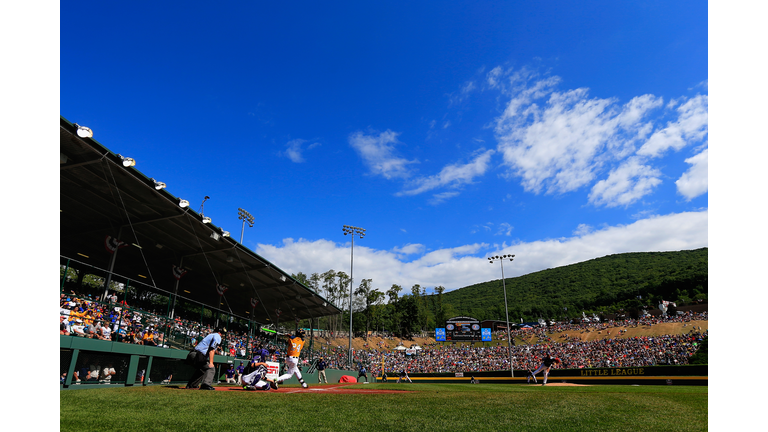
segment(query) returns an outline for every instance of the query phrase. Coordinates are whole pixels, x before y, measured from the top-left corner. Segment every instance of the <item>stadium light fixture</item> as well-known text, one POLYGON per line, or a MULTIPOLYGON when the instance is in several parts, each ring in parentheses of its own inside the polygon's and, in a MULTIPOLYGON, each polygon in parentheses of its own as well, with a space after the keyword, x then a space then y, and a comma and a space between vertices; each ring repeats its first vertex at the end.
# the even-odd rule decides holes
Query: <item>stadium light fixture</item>
POLYGON ((502 279, 504 294, 505 303, 506 323, 508 339, 508 353, 510 369, 511 376, 514 377, 513 366, 512 362, 511 341, 511 336, 509 318, 508 307, 503 264, 504 260, 513 261, 515 255, 511 254, 510 255, 506 255, 490 257, 488 258, 489 262, 493 264, 495 261, 499 261, 501 265, 502 279))
POLYGON ((163 182, 158 181, 153 178, 151 179, 150 179, 154 184, 154 186, 156 190, 160 190, 166 188, 166 184, 163 182))
POLYGON ((189 201, 182 199, 179 200, 179 205, 181 208, 185 208, 189 207, 190 204, 189 201))
POLYGON ((79 137, 84 138, 92 138, 93 136, 93 132, 90 128, 78 125, 76 122, 74 125, 77 129, 76 133, 79 137))
POLYGON ((243 222, 241 230, 241 235, 240 242, 242 245, 245 225, 246 221, 249 225, 249 227, 253 227, 254 217, 248 212, 242 208, 238 208, 238 219, 242 220, 243 222))
POLYGON ((366 230, 363 228, 353 226, 343 225, 343 231, 344 235, 351 234, 352 239, 351 246, 350 284, 349 305, 349 317, 350 321, 349 326, 349 336, 348 359, 348 367, 352 367, 353 361, 352 346, 352 304, 353 282, 353 263, 354 239, 356 235, 361 239, 365 236, 366 230))
POLYGON ((203 216, 202 218, 202 222, 205 224, 211 223, 211 219, 212 218, 203 216))
POLYGON ((132 158, 128 157, 125 157, 119 154, 117 155, 122 161, 122 163, 124 167, 131 167, 136 165, 136 161, 132 158))

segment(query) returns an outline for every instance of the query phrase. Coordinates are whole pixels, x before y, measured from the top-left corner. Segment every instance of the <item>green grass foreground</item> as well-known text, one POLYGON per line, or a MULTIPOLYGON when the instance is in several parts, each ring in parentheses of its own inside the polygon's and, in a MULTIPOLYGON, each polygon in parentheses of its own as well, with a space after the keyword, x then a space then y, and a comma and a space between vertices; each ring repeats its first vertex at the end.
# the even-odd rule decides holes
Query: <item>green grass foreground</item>
POLYGON ((356 385, 349 388, 404 390, 410 391, 394 394, 332 394, 319 391, 306 391, 298 393, 205 391, 192 391, 160 386, 60 391, 60 431, 246 431, 261 430, 285 432, 294 431, 419 431, 611 431, 706 431, 708 427, 708 386, 581 386, 567 387, 490 384, 392 384, 356 385))

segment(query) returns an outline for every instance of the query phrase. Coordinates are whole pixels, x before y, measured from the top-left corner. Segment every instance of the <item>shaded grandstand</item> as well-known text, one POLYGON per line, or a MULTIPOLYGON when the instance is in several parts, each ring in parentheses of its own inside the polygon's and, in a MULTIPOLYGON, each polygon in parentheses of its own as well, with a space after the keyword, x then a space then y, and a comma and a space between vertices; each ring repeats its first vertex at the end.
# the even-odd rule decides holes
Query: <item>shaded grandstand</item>
MULTIPOLYGON (((293 330, 296 320, 309 319, 311 324, 321 317, 342 313, 340 309, 275 265, 244 246, 190 207, 189 203, 168 191, 163 184, 139 171, 130 159, 112 151, 94 139, 88 130, 61 117, 60 122, 60 242, 61 292, 67 294, 73 292, 91 294, 93 300, 108 303, 113 295, 122 303, 169 320, 181 317, 208 325, 231 326, 240 333, 257 334, 263 329, 275 331, 284 323, 288 331, 293 330), (99 279, 98 289, 84 282, 99 279)), ((98 350, 103 355, 126 349, 107 341, 89 341, 86 348, 73 336, 61 336, 62 371, 74 372, 74 360, 83 348, 91 354, 98 350)), ((142 355, 164 357, 155 347, 143 347, 142 355)))

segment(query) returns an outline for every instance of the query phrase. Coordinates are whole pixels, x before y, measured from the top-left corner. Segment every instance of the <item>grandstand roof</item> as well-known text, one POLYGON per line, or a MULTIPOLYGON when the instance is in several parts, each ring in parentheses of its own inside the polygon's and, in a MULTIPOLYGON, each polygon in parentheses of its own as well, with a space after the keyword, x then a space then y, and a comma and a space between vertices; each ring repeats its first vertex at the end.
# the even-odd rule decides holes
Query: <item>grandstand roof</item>
POLYGON ((180 208, 179 199, 164 189, 156 190, 154 181, 133 167, 124 167, 120 157, 93 139, 78 136, 76 126, 62 117, 60 121, 60 256, 109 272, 113 255, 106 249, 105 242, 110 235, 124 243, 114 256, 113 272, 115 280, 123 281, 127 279, 171 293, 177 292, 181 297, 266 324, 341 313, 339 309, 279 268, 230 237, 225 237, 222 229, 202 221, 202 216, 189 208, 180 208), (188 270, 177 282, 172 269, 174 265, 188 270), (221 297, 217 291, 217 285, 228 288, 221 297), (251 298, 260 301, 254 309, 251 304, 251 298))

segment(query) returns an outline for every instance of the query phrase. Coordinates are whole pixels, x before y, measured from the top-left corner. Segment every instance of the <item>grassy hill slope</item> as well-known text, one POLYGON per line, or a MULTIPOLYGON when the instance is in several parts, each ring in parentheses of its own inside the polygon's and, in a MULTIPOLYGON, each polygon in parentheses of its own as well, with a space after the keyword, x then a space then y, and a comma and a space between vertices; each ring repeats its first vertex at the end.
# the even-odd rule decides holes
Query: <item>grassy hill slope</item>
MULTIPOLYGON (((629 313, 638 311, 644 306, 654 310, 661 300, 674 301, 680 306, 707 298, 708 284, 708 248, 672 252, 649 252, 616 254, 579 263, 545 270, 505 280, 511 321, 534 321, 538 318, 560 320, 564 317, 580 317, 582 313, 612 313, 622 309, 629 313)), ((505 314, 502 281, 498 279, 469 286, 443 294, 443 302, 450 310, 452 316, 468 315, 478 319, 504 319, 505 314)))

